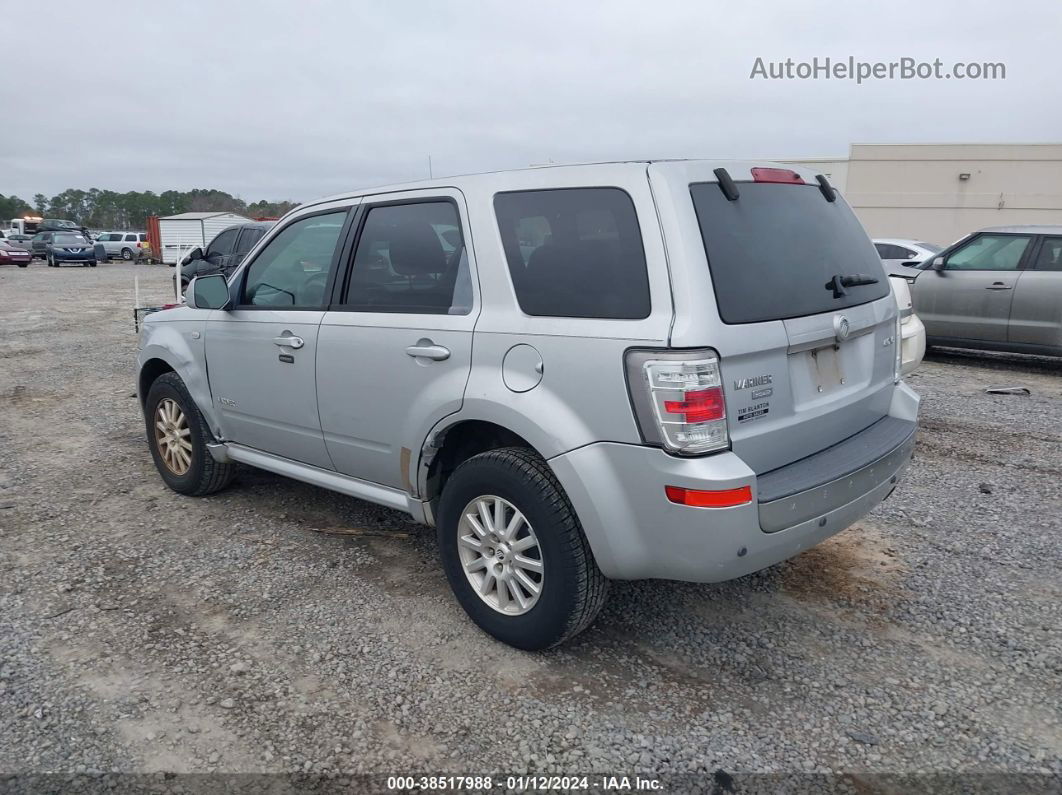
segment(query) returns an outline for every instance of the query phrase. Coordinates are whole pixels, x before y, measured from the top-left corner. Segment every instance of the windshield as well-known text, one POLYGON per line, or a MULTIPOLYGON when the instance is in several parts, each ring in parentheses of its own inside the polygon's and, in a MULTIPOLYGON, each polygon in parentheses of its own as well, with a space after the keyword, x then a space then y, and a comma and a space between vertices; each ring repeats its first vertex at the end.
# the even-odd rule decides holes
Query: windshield
POLYGON ((700 183, 689 186, 709 265, 720 317, 728 325, 792 318, 838 310, 889 296, 889 285, 876 250, 848 205, 841 199, 827 202, 818 186, 740 182, 738 199, 729 202, 717 183, 700 183))
POLYGON ((89 242, 86 238, 81 235, 69 234, 57 234, 55 237, 55 243, 59 245, 72 245, 79 244, 83 245, 89 242))

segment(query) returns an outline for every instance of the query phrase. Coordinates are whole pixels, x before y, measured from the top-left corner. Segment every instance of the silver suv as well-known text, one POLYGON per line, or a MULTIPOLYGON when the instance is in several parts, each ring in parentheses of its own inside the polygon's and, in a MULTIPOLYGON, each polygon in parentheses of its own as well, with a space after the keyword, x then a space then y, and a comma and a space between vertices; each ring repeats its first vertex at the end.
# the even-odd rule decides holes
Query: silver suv
POLYGON ((121 258, 125 260, 140 259, 145 252, 145 248, 148 240, 147 233, 141 232, 104 232, 98 236, 96 242, 102 245, 108 259, 113 258, 121 258))
POLYGON ((138 389, 153 457, 164 482, 181 494, 206 495, 228 485, 239 462, 407 512, 436 530, 442 565, 458 601, 480 627, 508 644, 530 650, 558 644, 588 626, 603 605, 610 579, 662 578, 711 583, 738 577, 786 559, 852 524, 890 494, 913 453, 919 397, 900 380, 898 312, 879 258, 855 216, 823 176, 810 171, 735 162, 678 161, 556 167, 470 176, 353 193, 300 206, 265 235, 231 276, 199 276, 189 286, 187 305, 149 315, 140 336, 138 389))

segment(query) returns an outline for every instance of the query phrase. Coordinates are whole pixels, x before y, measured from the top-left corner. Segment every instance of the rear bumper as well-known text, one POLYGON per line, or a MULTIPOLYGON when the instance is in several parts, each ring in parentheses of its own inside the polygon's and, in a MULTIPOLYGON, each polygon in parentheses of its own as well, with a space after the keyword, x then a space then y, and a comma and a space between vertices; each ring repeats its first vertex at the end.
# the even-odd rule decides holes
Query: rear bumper
POLYGON ((616 443, 596 443, 549 460, 579 516, 600 568, 606 576, 617 579, 659 578, 711 583, 742 576, 782 561, 822 541, 860 519, 892 492, 911 458, 919 397, 903 383, 896 388, 888 424, 879 423, 823 452, 759 477, 736 455, 729 452, 690 460, 671 456, 656 448, 616 443), (668 502, 663 488, 668 485, 715 491, 750 486, 754 497, 748 505, 719 509, 689 507, 668 502))

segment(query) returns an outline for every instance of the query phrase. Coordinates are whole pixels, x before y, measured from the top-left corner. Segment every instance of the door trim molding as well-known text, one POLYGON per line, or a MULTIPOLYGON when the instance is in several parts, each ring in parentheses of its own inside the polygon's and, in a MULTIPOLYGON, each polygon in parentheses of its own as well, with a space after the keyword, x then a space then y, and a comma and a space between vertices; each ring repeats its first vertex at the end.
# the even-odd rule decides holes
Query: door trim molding
POLYGON ((353 497, 365 500, 408 513, 416 519, 418 514, 412 503, 420 504, 403 491, 291 460, 255 449, 232 443, 226 443, 229 459, 353 497))

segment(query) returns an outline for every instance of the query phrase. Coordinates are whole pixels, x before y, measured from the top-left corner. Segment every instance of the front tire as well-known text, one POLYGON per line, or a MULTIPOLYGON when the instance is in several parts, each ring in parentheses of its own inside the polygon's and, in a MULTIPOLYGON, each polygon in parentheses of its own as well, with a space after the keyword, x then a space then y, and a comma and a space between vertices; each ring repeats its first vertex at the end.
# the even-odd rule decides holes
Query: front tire
POLYGON ((18 267, 21 268, 26 268, 28 267, 28 263, 17 263, 18 267))
POLYGON ((167 486, 179 493, 192 496, 205 496, 225 488, 235 475, 235 464, 217 462, 206 448, 211 439, 205 419, 192 399, 180 377, 171 372, 162 375, 151 384, 145 404, 144 415, 149 445, 156 467, 167 486))
POLYGON ((444 570, 455 596, 468 615, 484 631, 507 644, 525 650, 538 650, 561 644, 590 625, 606 601, 609 581, 599 571, 573 507, 546 462, 526 448, 506 448, 479 454, 463 462, 448 479, 439 504, 437 533, 444 570))

